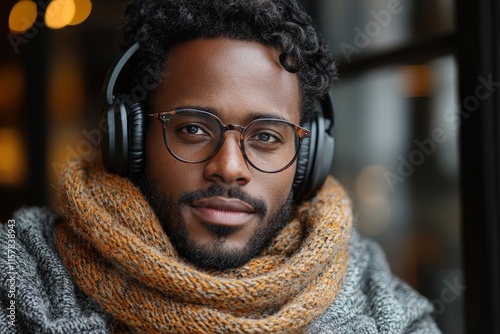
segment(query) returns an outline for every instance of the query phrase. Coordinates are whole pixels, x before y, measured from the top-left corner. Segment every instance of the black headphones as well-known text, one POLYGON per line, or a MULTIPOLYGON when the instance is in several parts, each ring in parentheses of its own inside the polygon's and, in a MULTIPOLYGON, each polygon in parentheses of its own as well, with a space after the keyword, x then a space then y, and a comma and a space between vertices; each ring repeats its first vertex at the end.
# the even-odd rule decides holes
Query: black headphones
MULTIPOLYGON (((145 129, 144 112, 139 101, 133 101, 128 95, 122 94, 114 95, 114 88, 120 73, 126 64, 139 48, 140 43, 136 42, 119 56, 108 71, 103 85, 104 103, 102 114, 102 120, 106 126, 100 127, 102 135, 101 146, 101 152, 103 163, 109 171, 125 177, 133 178, 144 171, 144 143, 145 129)), ((303 142, 298 155, 296 172, 293 184, 295 202, 309 199, 323 184, 331 169, 334 152, 333 126, 334 122, 334 108, 331 90, 322 101, 317 101, 312 115, 302 126, 310 129, 311 137, 303 142)))

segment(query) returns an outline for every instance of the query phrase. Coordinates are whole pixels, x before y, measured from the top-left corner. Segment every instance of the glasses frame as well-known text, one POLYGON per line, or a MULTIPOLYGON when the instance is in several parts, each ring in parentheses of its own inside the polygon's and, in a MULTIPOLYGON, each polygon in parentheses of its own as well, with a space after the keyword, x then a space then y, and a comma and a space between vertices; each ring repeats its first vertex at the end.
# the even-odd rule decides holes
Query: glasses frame
POLYGON ((252 121, 245 126, 234 124, 224 124, 217 116, 212 113, 202 110, 186 108, 151 114, 147 114, 148 117, 153 117, 159 120, 163 125, 163 131, 164 143, 170 154, 178 160, 187 163, 201 163, 207 161, 217 154, 226 139, 226 131, 237 131, 240 133, 239 142, 239 146, 245 160, 254 168, 265 173, 278 173, 288 168, 294 163, 298 156, 303 140, 311 136, 310 130, 285 120, 270 118, 259 118, 252 121), (266 171, 256 166, 248 157, 245 151, 244 140, 244 131, 253 124, 259 121, 276 121, 290 125, 295 131, 299 140, 295 154, 291 161, 279 170, 273 171, 266 171), (170 119, 177 114, 184 113, 187 112, 197 112, 214 118, 222 129, 219 141, 212 154, 205 158, 199 161, 192 161, 186 160, 176 155, 169 146, 167 138, 167 125, 170 119))

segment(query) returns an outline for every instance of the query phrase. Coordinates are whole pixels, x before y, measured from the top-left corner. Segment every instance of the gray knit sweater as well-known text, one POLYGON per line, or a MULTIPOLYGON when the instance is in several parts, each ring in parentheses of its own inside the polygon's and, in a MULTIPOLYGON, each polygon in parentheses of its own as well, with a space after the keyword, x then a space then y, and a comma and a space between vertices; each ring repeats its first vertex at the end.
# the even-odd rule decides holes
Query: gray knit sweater
MULTIPOLYGON (((0 227, 0 334, 15 333, 59 333, 63 334, 76 333, 110 333, 110 317, 102 312, 98 307, 75 286, 57 254, 54 244, 54 228, 57 222, 57 216, 45 209, 30 208, 21 210, 15 214, 13 219, 0 227)), ((323 315, 308 327, 307 334, 392 333, 414 333, 431 334, 440 332, 431 317, 432 307, 426 300, 391 274, 382 251, 376 244, 361 237, 354 231, 351 239, 350 256, 345 282, 336 300, 323 315)))

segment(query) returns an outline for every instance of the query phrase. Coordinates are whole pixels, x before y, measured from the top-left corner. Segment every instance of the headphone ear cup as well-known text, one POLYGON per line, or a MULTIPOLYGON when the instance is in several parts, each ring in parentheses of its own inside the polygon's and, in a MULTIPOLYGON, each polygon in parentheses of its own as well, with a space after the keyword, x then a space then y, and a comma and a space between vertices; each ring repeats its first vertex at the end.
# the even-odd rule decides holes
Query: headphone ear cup
POLYGON ((101 152, 104 165, 109 171, 126 177, 127 167, 126 160, 128 156, 128 118, 126 106, 123 99, 119 96, 114 99, 112 104, 107 106, 103 113, 102 117, 105 118, 106 126, 103 132, 103 139, 101 143, 101 152))
POLYGON ((309 127, 306 123, 303 127, 310 128, 311 132, 308 145, 305 140, 299 154, 297 166, 296 177, 294 181, 294 189, 295 201, 298 202, 306 200, 313 196, 317 190, 319 190, 328 176, 332 165, 334 153, 334 138, 327 132, 328 126, 323 115, 316 113, 311 121, 309 127))
POLYGON ((128 104, 125 102, 131 100, 125 95, 114 95, 114 89, 118 78, 122 70, 131 57, 136 53, 139 48, 139 43, 135 42, 118 57, 107 72, 103 87, 104 106, 101 116, 100 129, 102 138, 101 143, 101 153, 103 164, 108 170, 121 176, 129 177, 134 175, 142 170, 143 156, 143 142, 144 126, 142 110, 139 103, 128 104))
POLYGON ((310 130, 311 134, 311 137, 304 140, 301 145, 298 155, 297 159, 295 176, 293 184, 294 198, 296 202, 301 201, 303 197, 304 190, 307 177, 311 168, 310 164, 312 160, 311 153, 311 144, 315 141, 314 137, 317 136, 317 129, 313 128, 316 122, 306 121, 302 126, 310 130))
POLYGON ((329 120, 325 119, 321 114, 317 119, 318 136, 314 147, 314 152, 312 152, 313 160, 313 164, 311 168, 311 175, 308 176, 309 183, 308 184, 308 192, 304 195, 307 198, 311 197, 317 191, 321 188, 329 174, 332 166, 334 154, 334 137, 330 135, 327 129, 329 128, 329 120))
POLYGON ((128 113, 129 127, 129 147, 128 154, 129 152, 128 161, 128 175, 131 179, 135 177, 143 171, 144 161, 144 139, 145 131, 144 114, 140 102, 135 102, 128 113))
POLYGON ((102 116, 105 121, 106 127, 101 131, 103 138, 101 142, 101 153, 104 166, 111 172, 118 174, 121 176, 132 177, 136 176, 143 170, 144 158, 144 116, 142 108, 139 102, 134 102, 130 108, 126 103, 127 99, 122 96, 116 96, 112 105, 103 111, 102 116))
POLYGON ((100 126, 99 127, 101 139, 100 145, 100 149, 102 161, 107 170, 112 171, 115 158, 115 136, 114 131, 115 127, 114 120, 115 120, 114 113, 114 107, 106 104, 102 111, 101 116, 100 126))

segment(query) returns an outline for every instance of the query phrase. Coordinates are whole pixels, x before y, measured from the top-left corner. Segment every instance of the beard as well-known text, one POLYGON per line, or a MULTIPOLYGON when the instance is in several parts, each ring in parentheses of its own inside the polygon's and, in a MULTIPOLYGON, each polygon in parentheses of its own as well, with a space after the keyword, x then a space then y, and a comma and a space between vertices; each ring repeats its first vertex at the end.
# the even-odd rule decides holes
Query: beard
POLYGON ((263 200, 248 195, 239 187, 230 187, 214 184, 208 188, 184 193, 179 197, 178 201, 168 197, 164 192, 160 191, 159 184, 156 180, 148 178, 148 173, 143 173, 135 182, 152 207, 169 239, 179 255, 200 269, 211 269, 222 270, 240 267, 259 254, 267 247, 285 225, 289 222, 293 204, 293 194, 291 190, 289 196, 276 206, 273 212, 269 212, 266 204, 263 200), (200 244, 189 234, 186 223, 182 214, 182 209, 197 200, 215 196, 222 196, 238 199, 249 204, 255 209, 255 213, 261 220, 251 236, 243 247, 236 249, 224 246, 227 240, 233 233, 238 231, 239 227, 219 226, 208 224, 203 225, 217 238, 207 244, 200 244))

